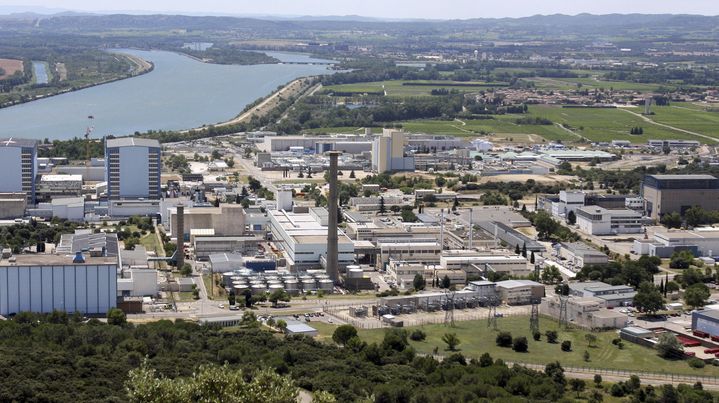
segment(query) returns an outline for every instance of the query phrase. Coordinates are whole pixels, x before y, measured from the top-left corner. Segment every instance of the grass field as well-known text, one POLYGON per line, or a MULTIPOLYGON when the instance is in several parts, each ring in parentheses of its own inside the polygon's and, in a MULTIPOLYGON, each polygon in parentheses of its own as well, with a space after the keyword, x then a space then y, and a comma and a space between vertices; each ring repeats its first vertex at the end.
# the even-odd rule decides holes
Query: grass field
POLYGON ((611 81, 603 80, 596 76, 591 77, 575 78, 561 78, 539 77, 522 78, 526 81, 533 81, 537 89, 556 90, 588 89, 590 90, 602 88, 607 89, 634 91, 656 91, 661 87, 672 87, 672 85, 666 85, 628 82, 624 81, 611 81))
MULTIPOLYGON (((559 330, 557 321, 546 317, 540 317, 541 341, 534 341, 529 330, 529 319, 525 316, 515 316, 498 319, 498 330, 511 332, 513 337, 526 336, 530 345, 527 353, 518 353, 509 348, 497 347, 495 341, 497 331, 487 327, 486 321, 477 321, 457 322, 453 329, 440 324, 418 327, 427 333, 427 340, 419 342, 410 341, 411 345, 420 353, 430 354, 436 346, 441 354, 449 354, 441 338, 446 333, 456 333, 461 342, 457 349, 465 356, 477 358, 486 351, 493 357, 509 361, 542 364, 558 360, 563 366, 583 367, 696 375, 701 376, 719 376, 719 368, 709 365, 702 369, 692 369, 686 362, 666 360, 658 356, 654 350, 627 342, 622 350, 611 344, 611 340, 617 337, 616 331, 591 332, 598 337, 595 347, 589 347, 585 337, 587 332, 577 329, 559 330), (559 334, 558 344, 547 344, 544 334, 548 330, 557 330, 559 334), (565 340, 572 341, 572 352, 561 352, 560 343, 565 340), (590 353, 590 361, 586 362, 583 358, 584 350, 590 353)), ((368 343, 376 342, 381 343, 385 332, 384 328, 373 330, 359 330, 359 336, 368 343)), ((310 323, 320 331, 320 340, 330 341, 335 325, 310 323)), ((406 328, 411 332, 414 328, 406 328)))
POLYGON ((433 89, 439 89, 456 90, 460 92, 470 92, 497 86, 505 86, 505 83, 469 82, 439 81, 430 81, 418 80, 414 81, 400 80, 391 80, 387 81, 337 85, 324 87, 324 90, 328 91, 347 92, 360 94, 365 93, 386 91, 386 96, 430 96, 433 89), (420 85, 402 85, 406 83, 422 84, 420 85), (461 84, 462 86, 454 86, 449 84, 461 84))
POLYGON ((652 111, 656 114, 649 117, 654 121, 687 130, 719 138, 719 112, 702 110, 692 104, 678 103, 672 103, 670 106, 652 107, 652 111))

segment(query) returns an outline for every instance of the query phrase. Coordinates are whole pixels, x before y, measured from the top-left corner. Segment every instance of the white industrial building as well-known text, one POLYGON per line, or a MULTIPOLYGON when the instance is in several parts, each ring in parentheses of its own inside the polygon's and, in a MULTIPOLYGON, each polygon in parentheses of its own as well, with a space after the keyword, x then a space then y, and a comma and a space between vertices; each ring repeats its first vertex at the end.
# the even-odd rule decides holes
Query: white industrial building
POLYGON ((389 262, 392 259, 428 265, 432 265, 439 264, 440 258, 441 247, 438 241, 431 239, 384 238, 377 241, 377 247, 379 254, 377 261, 377 267, 381 269, 385 267, 389 262))
POLYGON ((657 229, 653 235, 653 239, 647 240, 634 240, 633 252, 640 255, 645 255, 663 257, 670 257, 675 250, 688 250, 698 257, 714 257, 719 256, 719 228, 707 227, 700 227, 693 230, 665 229, 657 229))
POLYGON ((22 193, 26 195, 28 204, 35 204, 37 166, 36 162, 37 152, 37 141, 33 140, 14 138, 0 139, 0 173, 0 193, 22 193))
POLYGON ((512 304, 526 304, 534 300, 538 300, 545 296, 545 291, 544 285, 530 280, 508 280, 504 281, 496 282, 496 287, 499 297, 503 303, 512 304))
POLYGON ((579 297, 592 297, 597 298, 603 301, 605 306, 610 307, 631 306, 636 292, 633 287, 626 285, 611 285, 606 283, 594 281, 595 282, 575 282, 569 284, 570 294, 579 297))
POLYGON ((84 314, 105 315, 109 309, 117 306, 117 275, 119 267, 118 246, 117 237, 113 234, 93 234, 79 231, 78 233, 63 235, 54 253, 22 254, 0 260, 0 315, 7 315, 24 311, 48 313, 57 310, 71 312, 78 311, 84 314))
POLYGON ((569 266, 578 268, 582 268, 586 265, 596 265, 607 264, 609 260, 608 256, 604 253, 597 250, 581 242, 576 242, 572 243, 561 243, 560 256, 566 260, 569 266))
POLYGON ((576 212, 577 209, 583 207, 585 202, 585 194, 581 191, 566 191, 562 190, 559 195, 559 202, 552 203, 552 210, 551 212, 554 217, 566 218, 569 212, 576 212))
POLYGON ((597 206, 588 206, 576 209, 576 224, 582 232, 594 235, 608 235, 638 233, 642 232, 643 221, 642 214, 636 211, 627 209, 615 210, 611 210, 597 206))
MULTIPOLYGON (((299 270, 321 266, 321 258, 327 256, 327 238, 328 234, 327 221, 327 210, 323 208, 311 208, 307 213, 293 212, 282 210, 268 211, 270 222, 270 230, 272 234, 273 240, 284 253, 290 268, 299 270)), ((341 267, 352 264, 354 260, 354 244, 342 231, 338 229, 338 260, 341 267)))
POLYGON ((112 139, 106 140, 105 150, 106 170, 106 179, 108 183, 107 195, 109 200, 134 199, 160 199, 161 147, 157 140, 128 137, 112 139))

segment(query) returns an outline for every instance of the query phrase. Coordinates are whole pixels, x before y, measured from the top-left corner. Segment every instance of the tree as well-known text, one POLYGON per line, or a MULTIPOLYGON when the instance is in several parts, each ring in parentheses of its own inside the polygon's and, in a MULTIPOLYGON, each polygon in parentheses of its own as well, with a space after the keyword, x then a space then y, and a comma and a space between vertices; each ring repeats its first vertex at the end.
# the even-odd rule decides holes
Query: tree
POLYGON ((571 341, 567 340, 561 342, 561 350, 566 352, 570 352, 572 348, 571 347, 571 341))
POLYGON ((457 333, 446 333, 442 336, 442 340, 447 346, 450 351, 456 351, 456 347, 460 344, 460 341, 456 334, 457 333))
POLYGON ((355 171, 353 170, 352 169, 349 175, 350 180, 351 179, 355 179, 356 177, 355 171))
POLYGON ((708 221, 707 212, 699 206, 695 206, 686 210, 684 214, 685 219, 688 226, 695 227, 705 223, 708 221))
POLYGON ((527 258, 527 250, 526 243, 523 243, 522 249, 521 251, 521 255, 525 258, 527 258))
POLYGON ((284 302, 289 302, 291 299, 290 295, 283 289, 282 290, 281 288, 274 291, 269 295, 268 299, 272 304, 273 306, 277 306, 277 303, 281 301, 284 302))
POLYGON ((674 281, 669 281, 667 282, 666 282, 664 287, 665 295, 668 293, 672 293, 676 292, 680 290, 680 288, 679 284, 674 281))
POLYGON ((287 327, 287 323, 285 320, 281 319, 278 319, 276 323, 276 327, 282 331, 285 332, 287 327))
POLYGON ((518 243, 515 247, 515 251, 514 252, 516 255, 520 255, 521 251, 520 250, 519 244, 518 243))
POLYGON ((512 346, 513 339, 511 333, 507 332, 499 332, 495 339, 496 343, 497 346, 502 347, 508 347, 512 346))
POLYGON ((663 215, 660 219, 660 223, 668 228, 677 228, 681 227, 682 221, 680 214, 676 212, 668 213, 663 215))
POLYGON ((575 215, 574 211, 569 211, 569 212, 567 215, 567 223, 571 225, 574 225, 576 222, 576 213, 575 215))
POLYGON ((184 263, 182 267, 180 269, 180 274, 185 277, 192 275, 193 270, 191 265, 188 263, 184 263))
POLYGON ((442 279, 440 284, 440 288, 445 289, 446 289, 450 288, 451 284, 451 281, 447 274, 442 279))
POLYGON ((585 339, 588 343, 589 347, 593 347, 595 344, 597 340, 597 336, 591 333, 587 333, 585 336, 585 339))
POLYGON ((538 233, 540 239, 546 239, 558 229, 558 223, 545 211, 540 211, 535 214, 534 220, 534 225, 538 233))
POLYGON ((236 295, 234 291, 235 290, 233 290, 228 293, 228 302, 230 306, 234 306, 236 303, 236 295))
POLYGON ((596 387, 600 387, 602 385, 603 379, 601 375, 599 374, 595 374, 593 378, 593 380, 595 384, 596 387))
POLYGON ((401 218, 403 222, 417 222, 418 218, 415 213, 411 210, 407 209, 403 209, 401 212, 401 218))
POLYGON ((488 367, 494 364, 494 362, 490 354, 485 352, 480 357, 479 361, 480 367, 488 367))
POLYGON ((545 365, 545 374, 550 377, 555 384, 562 387, 566 384, 566 380, 564 376, 564 372, 563 368, 559 362, 555 361, 556 362, 550 363, 545 365))
POLYGON ((686 304, 694 308, 695 309, 703 306, 706 304, 706 300, 710 297, 710 290, 705 284, 701 283, 697 283, 690 286, 685 290, 684 297, 686 304))
POLYGON ((357 331, 355 327, 349 324, 345 324, 338 327, 334 331, 332 336, 332 340, 339 345, 345 345, 352 338, 357 336, 357 331))
POLYGON ((241 327, 246 327, 250 328, 259 327, 259 323, 256 316, 253 311, 244 311, 240 324, 241 327))
POLYGON ((569 380, 569 384, 572 391, 576 392, 577 399, 579 396, 581 391, 582 392, 585 388, 586 384, 584 380, 574 378, 569 380))
POLYGON ((694 255, 688 250, 683 250, 679 251, 675 251, 672 255, 670 261, 670 265, 669 263, 670 268, 683 269, 688 269, 694 260, 694 255))
POLYGON ((426 281, 422 275, 418 273, 414 276, 413 282, 413 286, 415 290, 424 290, 426 286, 426 281))
POLYGON ((556 342, 558 338, 558 334, 556 331, 552 330, 549 330, 545 332, 545 333, 547 340, 547 342, 552 344, 556 343, 556 342))
POLYGON ((379 203, 379 214, 381 215, 385 215, 386 213, 386 208, 384 198, 383 196, 380 196, 379 203))
POLYGON ((221 367, 214 365, 201 365, 197 371, 189 378, 161 378, 156 376, 156 371, 145 361, 141 367, 130 371, 125 385, 130 402, 137 403, 191 402, 204 401, 238 402, 295 402, 300 391, 290 378, 284 377, 269 369, 257 370, 250 379, 242 370, 233 370, 226 364, 221 367))
POLYGON ((126 317, 125 313, 121 310, 117 308, 111 308, 107 313, 107 323, 111 325, 122 326, 126 324, 126 317))
POLYGON ((673 333, 669 332, 663 332, 659 337, 656 347, 658 351, 660 356, 664 358, 669 358, 676 359, 681 357, 683 352, 683 346, 678 340, 673 333))
POLYGON ((513 344, 512 347, 514 351, 519 352, 527 352, 528 350, 528 343, 527 338, 522 336, 523 337, 518 337, 513 340, 513 344))
POLYGON ((652 315, 663 308, 664 304, 663 297, 653 284, 645 281, 641 283, 633 300, 634 306, 641 311, 652 315))
POLYGON ((530 262, 531 264, 535 264, 535 255, 534 251, 531 251, 530 258, 530 262))
POLYGON ((590 355, 589 351, 585 350, 583 354, 583 358, 585 362, 589 362, 590 360, 590 355))

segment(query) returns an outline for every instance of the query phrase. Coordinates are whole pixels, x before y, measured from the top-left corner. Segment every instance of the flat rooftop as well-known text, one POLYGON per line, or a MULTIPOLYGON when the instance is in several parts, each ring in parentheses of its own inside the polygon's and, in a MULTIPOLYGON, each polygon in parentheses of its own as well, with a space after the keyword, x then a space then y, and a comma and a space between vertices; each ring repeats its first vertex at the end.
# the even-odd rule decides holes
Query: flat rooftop
POLYGON ((149 147, 160 148, 160 144, 158 140, 133 137, 125 137, 121 138, 109 139, 105 142, 108 148, 115 147, 121 147, 136 146, 149 147))
POLYGON ((32 139, 26 139, 10 137, 11 138, 0 138, 0 147, 35 147, 39 141, 32 139))
POLYGON ((118 264, 119 260, 117 256, 111 256, 91 257, 88 253, 84 253, 85 263, 74 264, 73 261, 75 254, 55 254, 42 253, 38 254, 22 254, 14 255, 9 259, 0 259, 0 267, 19 266, 17 267, 28 266, 34 266, 45 265, 49 266, 72 265, 86 265, 109 264, 118 264))

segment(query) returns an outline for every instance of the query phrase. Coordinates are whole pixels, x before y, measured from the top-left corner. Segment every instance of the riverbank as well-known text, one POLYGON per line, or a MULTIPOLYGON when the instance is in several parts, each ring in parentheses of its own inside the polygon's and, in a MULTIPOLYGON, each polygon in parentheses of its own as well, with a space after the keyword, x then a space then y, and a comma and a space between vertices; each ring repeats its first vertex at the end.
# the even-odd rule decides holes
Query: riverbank
POLYGON ((0 109, 27 103, 77 91, 93 87, 131 78, 146 74, 154 70, 154 64, 141 58, 131 55, 123 53, 117 53, 126 58, 137 67, 131 73, 113 78, 96 82, 60 89, 56 91, 45 94, 35 96, 25 99, 21 99, 0 104, 0 109))
MULTIPOLYGON (((283 101, 302 94, 312 87, 313 76, 296 79, 286 84, 266 97, 258 99, 251 104, 241 113, 233 119, 212 125, 212 127, 219 128, 241 124, 251 121, 254 116, 262 117, 274 109, 283 101)), ((191 132, 201 132, 207 130, 209 126, 205 126, 196 128, 179 131, 184 134, 191 132)))

